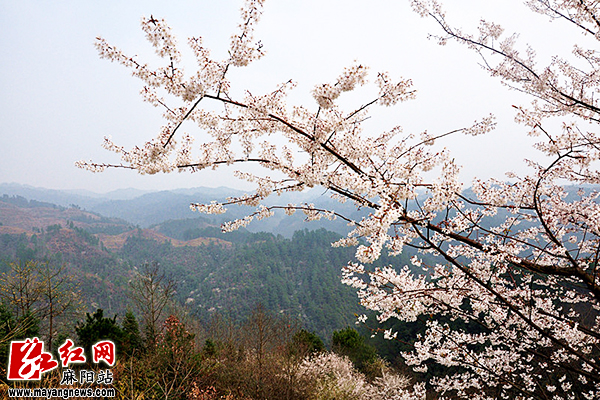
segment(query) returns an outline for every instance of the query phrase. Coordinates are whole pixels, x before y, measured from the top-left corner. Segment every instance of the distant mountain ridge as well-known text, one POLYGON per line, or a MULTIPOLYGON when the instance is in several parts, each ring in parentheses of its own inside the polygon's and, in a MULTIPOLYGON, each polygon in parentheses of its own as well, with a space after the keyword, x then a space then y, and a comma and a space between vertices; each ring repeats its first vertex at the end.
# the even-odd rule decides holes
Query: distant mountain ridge
POLYGON ((80 207, 93 211, 92 208, 103 203, 113 201, 126 201, 157 193, 168 192, 185 195, 195 195, 201 193, 205 193, 212 196, 224 197, 228 195, 243 193, 238 190, 223 187, 219 188, 211 188, 203 187, 184 189, 178 189, 161 191, 145 190, 132 188, 118 189, 105 193, 99 193, 87 190, 63 190, 49 189, 14 183, 0 183, 0 195, 4 194, 21 196, 31 200, 42 201, 51 203, 62 206, 76 205, 80 207))
MULTIPOLYGON (((139 227, 146 228, 171 220, 202 218, 214 225, 219 225, 223 222, 244 217, 253 211, 252 207, 240 206, 229 206, 227 214, 217 215, 198 214, 190 210, 190 203, 207 203, 213 200, 222 201, 231 196, 239 196, 245 192, 225 187, 213 188, 202 187, 151 192, 134 189, 122 189, 103 194, 86 191, 65 191, 48 189, 16 184, 0 184, 0 195, 22 196, 27 199, 51 203, 65 207, 75 205, 87 211, 100 214, 107 217, 121 219, 139 227)), ((253 222, 248 228, 251 232, 266 232, 282 235, 289 238, 296 230, 307 229, 314 230, 324 228, 345 235, 350 229, 344 221, 313 221, 307 224, 304 215, 300 212, 290 217, 278 211, 273 217, 260 221, 253 222)), ((295 204, 314 203, 316 207, 332 209, 354 218, 360 218, 365 212, 356 210, 352 204, 342 204, 330 198, 322 188, 299 193, 288 193, 268 199, 268 204, 295 204)))
POLYGON ((66 207, 46 202, 35 200, 29 200, 21 196, 15 195, 2 194, 0 197, 0 223, 5 226, 11 226, 31 231, 40 230, 49 226, 56 225, 60 225, 65 227, 70 223, 74 227, 82 228, 92 232, 100 232, 108 230, 113 231, 118 230, 123 231, 135 228, 129 222, 115 218, 105 217, 96 213, 84 210, 77 206, 66 207))
MULTIPOLYGON (((24 234, 28 237, 45 232, 57 231, 85 233, 96 238, 107 250, 121 250, 129 237, 134 236, 162 243, 170 242, 174 246, 197 246, 210 243, 226 247, 231 245, 228 241, 214 237, 194 237, 187 240, 180 240, 152 229, 142 229, 136 227, 124 220, 118 218, 104 217, 98 213, 86 211, 76 206, 70 207, 64 207, 49 203, 26 199, 19 196, 10 196, 5 194, 0 197, 0 234, 20 235, 24 234)), ((201 220, 197 219, 191 222, 192 226, 204 228, 210 226, 217 228, 201 220)))

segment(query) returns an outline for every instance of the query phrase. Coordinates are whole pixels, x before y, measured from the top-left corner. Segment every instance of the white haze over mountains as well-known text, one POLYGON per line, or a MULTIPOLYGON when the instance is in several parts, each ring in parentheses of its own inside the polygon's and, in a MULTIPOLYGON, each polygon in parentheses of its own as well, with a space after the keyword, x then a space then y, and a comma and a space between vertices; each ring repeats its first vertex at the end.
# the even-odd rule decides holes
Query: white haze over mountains
MULTIPOLYGON (((249 207, 230 206, 226 214, 214 216, 191 211, 188 205, 192 202, 208 202, 213 199, 222 200, 229 196, 242 194, 239 190, 223 187, 213 188, 203 187, 156 191, 146 191, 135 189, 123 189, 101 194, 83 190, 55 190, 16 184, 0 184, 0 202, 3 196, 19 196, 28 199, 64 207, 79 207, 106 217, 119 218, 134 225, 145 228, 170 220, 199 218, 216 226, 226 221, 243 217, 251 211, 249 207)), ((347 233, 349 229, 344 221, 322 221, 306 223, 301 212, 292 217, 287 216, 282 212, 278 212, 274 217, 250 224, 248 229, 254 232, 265 231, 290 237, 295 230, 324 228, 343 234, 347 233)), ((342 205, 332 200, 320 189, 315 189, 300 193, 290 193, 270 199, 273 203, 278 202, 283 204, 308 202, 323 207, 333 207, 341 212, 355 217, 361 215, 351 204, 342 205)))

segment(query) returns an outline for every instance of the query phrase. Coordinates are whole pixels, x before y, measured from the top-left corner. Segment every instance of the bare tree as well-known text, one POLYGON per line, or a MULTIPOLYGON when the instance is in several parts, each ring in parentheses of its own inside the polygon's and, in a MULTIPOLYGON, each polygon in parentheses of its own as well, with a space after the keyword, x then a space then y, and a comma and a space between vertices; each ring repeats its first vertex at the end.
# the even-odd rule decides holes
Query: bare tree
POLYGON ((63 326, 68 325, 67 321, 73 321, 73 317, 81 311, 82 307, 82 302, 79 293, 78 287, 73 281, 70 275, 66 274, 66 267, 62 265, 58 267, 50 263, 41 263, 38 268, 38 273, 40 277, 40 307, 39 314, 41 319, 47 326, 48 331, 47 342, 49 351, 51 351, 53 340, 56 334, 56 329, 57 321, 61 321, 63 326))
POLYGON ((56 335, 56 320, 64 322, 63 326, 69 325, 68 321, 73 321, 72 317, 78 313, 81 307, 81 301, 78 291, 78 286, 67 273, 65 265, 57 266, 49 262, 28 261, 11 263, 9 272, 3 274, 0 278, 0 295, 2 299, 13 311, 17 320, 28 326, 34 323, 39 323, 42 331, 46 331, 46 342, 51 351, 53 339, 56 335))
POLYGON ((141 313, 147 345, 152 352, 157 344, 158 336, 162 329, 162 323, 166 318, 166 308, 170 303, 174 295, 176 285, 174 281, 166 277, 165 273, 160 271, 159 263, 153 262, 142 267, 142 270, 131 283, 131 298, 141 313))
POLYGON ((27 261, 25 262, 19 261, 8 264, 10 271, 3 273, 0 277, 0 295, 5 303, 10 306, 16 318, 19 319, 27 315, 33 314, 34 309, 41 296, 41 285, 38 274, 38 262, 34 261, 27 261))

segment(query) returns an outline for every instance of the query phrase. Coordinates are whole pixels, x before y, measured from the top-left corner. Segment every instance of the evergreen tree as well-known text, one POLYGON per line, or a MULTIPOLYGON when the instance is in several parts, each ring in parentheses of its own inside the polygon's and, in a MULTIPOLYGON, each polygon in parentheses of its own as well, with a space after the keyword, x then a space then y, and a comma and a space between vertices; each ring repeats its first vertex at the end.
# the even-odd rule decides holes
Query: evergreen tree
POLYGON ((304 329, 301 329, 295 333, 292 339, 291 346, 292 346, 291 350, 293 354, 297 354, 302 357, 308 355, 325 351, 325 346, 323 342, 319 336, 312 332, 308 331, 304 329))
POLYGON ((332 348, 336 353, 347 356, 353 363, 358 370, 370 376, 371 367, 377 359, 377 354, 374 347, 366 343, 364 337, 359 334, 358 331, 350 327, 348 327, 342 330, 336 331, 335 330, 332 336, 332 348))
POLYGON ((112 318, 108 318, 104 317, 102 309, 98 309, 93 315, 86 313, 86 321, 77 325, 75 329, 78 336, 78 344, 84 348, 86 352, 86 358, 89 360, 93 360, 90 352, 93 345, 102 340, 110 340, 115 344, 118 355, 121 352, 124 334, 123 331, 116 321, 116 315, 112 318))
POLYGON ((121 350, 122 354, 128 355, 128 356, 133 354, 137 351, 143 350, 143 344, 141 336, 139 330, 139 326, 136 318, 132 311, 128 310, 126 313, 122 323, 122 330, 123 334, 122 339, 122 345, 121 350))

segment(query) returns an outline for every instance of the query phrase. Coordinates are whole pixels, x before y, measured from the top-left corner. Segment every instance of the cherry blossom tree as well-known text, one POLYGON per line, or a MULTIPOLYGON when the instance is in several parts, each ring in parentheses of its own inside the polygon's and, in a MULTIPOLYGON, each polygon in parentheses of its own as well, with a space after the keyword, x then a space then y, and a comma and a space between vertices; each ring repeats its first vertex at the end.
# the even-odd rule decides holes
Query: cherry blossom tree
MULTIPOLYGON (((166 123, 155 138, 129 150, 106 138, 103 147, 120 155, 121 164, 80 161, 78 166, 97 172, 109 168, 128 168, 143 174, 179 171, 195 171, 227 165, 241 165, 235 176, 257 185, 254 192, 219 203, 192 204, 193 210, 222 214, 228 205, 248 205, 256 208, 249 216, 223 225, 226 232, 270 216, 279 208, 290 214, 303 211, 307 220, 342 218, 353 230, 333 246, 356 246, 356 262, 343 267, 343 282, 356 288, 362 305, 376 313, 378 320, 423 321, 427 330, 402 357, 417 371, 425 371, 432 362, 451 367, 452 374, 431 378, 427 386, 445 397, 494 398, 600 398, 600 290, 598 264, 600 253, 600 206, 598 199, 600 141, 594 130, 600 120, 598 99, 600 59, 594 50, 574 46, 573 57, 585 63, 576 64, 556 56, 548 67, 537 67, 533 49, 518 52, 515 35, 504 38, 501 26, 483 20, 476 35, 468 34, 448 24, 442 6, 434 0, 411 1, 416 12, 440 23, 440 44, 455 39, 482 55, 485 69, 511 87, 532 96, 530 107, 516 107, 516 118, 537 140, 534 150, 547 155, 545 164, 529 161, 530 175, 509 174, 504 179, 474 180, 468 193, 458 178, 459 168, 447 150, 437 150, 433 143, 450 135, 483 135, 494 127, 493 115, 469 125, 437 134, 404 134, 400 126, 374 136, 363 131, 364 122, 376 106, 390 107, 415 97, 411 80, 394 78, 385 71, 373 73, 359 62, 346 68, 336 79, 313 87, 314 105, 292 106, 285 99, 295 82, 287 81, 266 92, 234 96, 228 72, 235 67, 243 67, 263 56, 262 45, 254 39, 253 30, 262 12, 263 0, 248 0, 244 6, 238 32, 232 36, 227 59, 215 61, 197 36, 187 40, 198 62, 198 71, 185 76, 176 40, 165 21, 153 17, 142 19, 142 29, 166 65, 155 69, 98 38, 97 45, 101 57, 123 64, 143 81, 142 98, 162 111, 166 123), (341 202, 348 201, 371 212, 360 220, 310 204, 264 205, 266 197, 321 186, 341 202), (368 267, 384 251, 399 255, 407 246, 417 250, 410 266, 368 267), (338 98, 365 85, 375 85, 375 95, 350 108, 341 107, 338 98), (196 147, 192 135, 181 131, 184 120, 196 123, 201 139, 196 147), (259 164, 267 171, 263 176, 248 172, 247 164, 259 164), (477 329, 456 328, 477 325, 477 329)), ((534 12, 565 20, 592 37, 600 39, 600 17, 592 0, 532 0, 527 3, 534 12)), ((397 334, 389 329, 384 335, 392 340, 397 334)))
POLYGON ((296 372, 297 377, 301 380, 307 381, 316 393, 316 398, 371 400, 385 399, 390 400, 416 400, 424 398, 425 394, 423 382, 410 389, 410 381, 405 377, 391 373, 387 370, 382 371, 382 376, 375 378, 372 382, 368 382, 363 374, 357 371, 348 357, 343 356, 333 353, 319 353, 302 361, 296 372))

